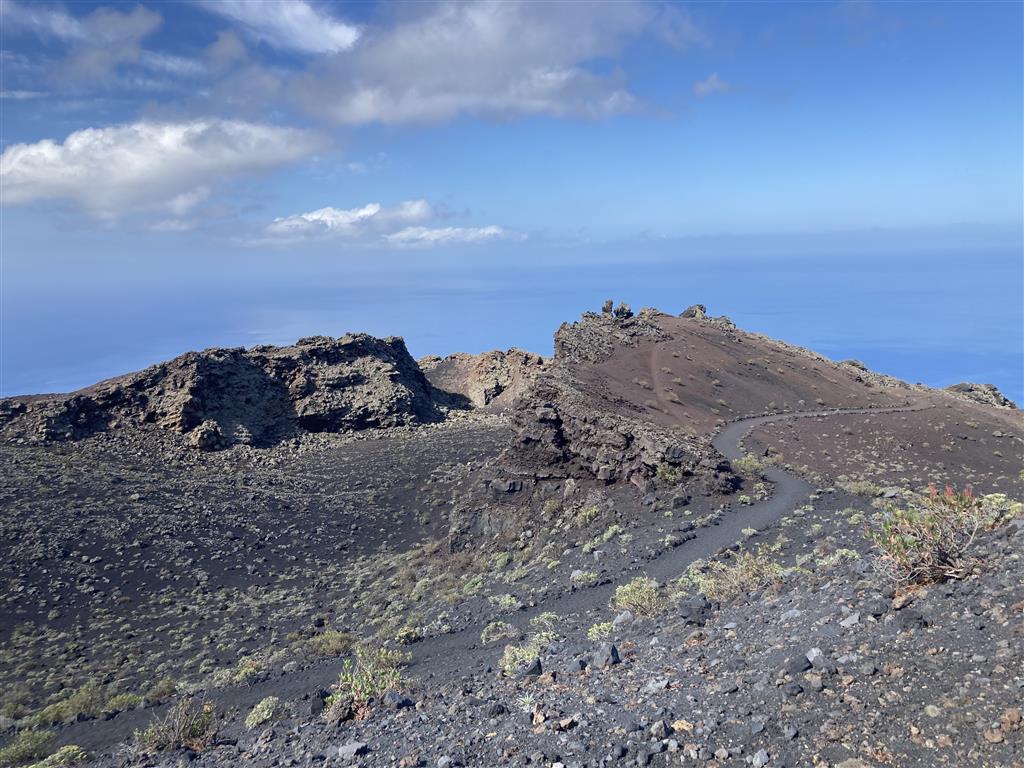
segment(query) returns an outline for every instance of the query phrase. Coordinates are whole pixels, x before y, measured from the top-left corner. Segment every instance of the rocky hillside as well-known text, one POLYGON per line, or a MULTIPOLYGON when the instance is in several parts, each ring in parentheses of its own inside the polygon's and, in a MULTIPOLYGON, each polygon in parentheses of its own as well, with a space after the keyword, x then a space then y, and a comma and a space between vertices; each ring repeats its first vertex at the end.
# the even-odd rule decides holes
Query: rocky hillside
POLYGON ((855 361, 836 363, 816 353, 738 329, 727 317, 710 318, 702 305, 694 305, 677 317, 647 308, 634 315, 626 304, 612 309, 607 302, 603 313, 585 313, 579 322, 563 324, 555 336, 555 358, 515 407, 516 442, 506 458, 521 471, 558 476, 588 475, 603 480, 642 483, 662 471, 696 474, 715 485, 721 483, 714 455, 707 450, 711 435, 720 425, 746 416, 819 408, 883 407, 903 403, 914 390, 904 382, 872 373, 855 361))
POLYGON ((948 386, 946 390, 967 399, 985 405, 989 405, 1001 408, 1016 409, 1016 404, 1000 392, 995 385, 965 382, 948 386))
POLYGON ((6 435, 31 440, 73 440, 113 428, 151 425, 183 437, 195 447, 208 450, 239 444, 265 446, 303 432, 339 432, 441 421, 443 415, 439 398, 399 338, 378 339, 365 334, 350 334, 337 339, 321 336, 305 338, 288 347, 261 346, 192 352, 133 374, 123 376, 66 396, 9 399, 2 402, 0 413, 6 435))
POLYGON ((1017 765, 1021 751, 1021 571, 1024 422, 986 386, 945 391, 912 385, 749 332, 695 304, 679 316, 609 304, 558 329, 551 361, 517 350, 412 361, 400 339, 314 337, 290 346, 196 352, 68 395, 11 398, 0 408, 0 765, 69 766, 88 758, 101 766, 538 766, 697 765, 718 768, 1017 765), (900 526, 924 522, 931 546, 963 543, 955 557, 934 557, 944 572, 919 583, 899 574, 900 526), (973 492, 932 492, 934 482, 973 487, 973 492), (928 532, 939 511, 944 533, 928 532))

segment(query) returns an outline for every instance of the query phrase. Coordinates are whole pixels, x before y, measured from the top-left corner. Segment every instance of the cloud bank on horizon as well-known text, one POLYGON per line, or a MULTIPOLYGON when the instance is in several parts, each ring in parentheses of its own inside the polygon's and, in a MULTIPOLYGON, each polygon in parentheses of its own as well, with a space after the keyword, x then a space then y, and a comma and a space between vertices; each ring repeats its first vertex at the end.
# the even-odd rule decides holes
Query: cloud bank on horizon
MULTIPOLYGON (((132 228, 169 233, 193 231, 251 245, 320 243, 407 246, 475 244, 523 240, 528 232, 567 233, 589 228, 667 236, 729 228, 730 215, 746 229, 919 225, 968 220, 1020 220, 1018 200, 1005 193, 1020 181, 1019 156, 1020 105, 1000 107, 975 88, 983 109, 947 111, 962 89, 943 72, 946 24, 968 23, 996 34, 1008 27, 948 5, 932 12, 860 2, 830 5, 774 4, 739 16, 722 7, 644 0, 603 3, 467 0, 363 5, 307 0, 200 0, 179 4, 52 3, 0 0, 5 144, 0 159, 0 200, 5 207, 27 206, 80 227, 132 228), (925 138, 910 124, 880 136, 870 114, 900 108, 912 93, 925 138), (920 69, 891 67, 910 50, 922 60, 920 69), (984 137, 960 156, 955 152, 968 130, 984 137), (891 204, 906 189, 926 189, 918 201, 891 204), (959 173, 959 164, 975 173, 973 182, 959 173)), ((973 64, 985 72, 1020 47, 1019 37, 995 35, 973 64)), ((1001 79, 961 77, 1004 96, 1020 83, 1020 72, 1005 71, 1001 79)), ((1021 16, 1020 9, 991 3, 991 15, 1021 16)))

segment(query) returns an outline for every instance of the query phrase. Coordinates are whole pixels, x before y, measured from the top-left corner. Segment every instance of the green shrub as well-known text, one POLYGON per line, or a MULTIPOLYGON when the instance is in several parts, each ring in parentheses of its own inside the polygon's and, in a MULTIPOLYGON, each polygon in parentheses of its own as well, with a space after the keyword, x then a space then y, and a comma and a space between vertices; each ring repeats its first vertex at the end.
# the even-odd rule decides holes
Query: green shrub
POLYGON ((630 610, 634 615, 651 617, 656 616, 663 612, 666 607, 666 601, 660 591, 658 582, 646 576, 640 576, 627 583, 616 588, 612 601, 613 608, 630 610))
POLYGON ((655 474, 658 480, 668 485, 677 485, 682 477, 682 468, 674 466, 664 462, 660 462, 655 469, 655 474))
POLYGON ((270 722, 283 719, 288 716, 288 708, 278 697, 268 696, 255 705, 246 716, 244 723, 247 729, 252 730, 270 722))
POLYGON ((692 564, 677 583, 684 589, 691 587, 702 593, 710 599, 725 602, 748 592, 763 590, 778 584, 786 570, 763 549, 759 549, 756 553, 744 552, 738 555, 732 555, 728 562, 717 561, 705 562, 699 561, 692 564))
POLYGON ((493 595, 488 597, 488 601, 502 612, 515 612, 522 608, 522 604, 518 598, 511 594, 503 594, 495 596, 493 595))
POLYGON ((867 533, 879 552, 876 562, 878 569, 899 585, 925 584, 953 579, 962 579, 972 572, 979 562, 968 553, 979 532, 1007 522, 1015 507, 1004 497, 985 501, 974 496, 970 488, 960 491, 949 485, 940 493, 933 485, 927 495, 914 498, 903 508, 890 504, 887 508, 879 529, 867 533))
POLYGON ((595 520, 601 512, 597 506, 591 506, 582 509, 577 513, 574 519, 574 524, 578 527, 585 527, 595 520))
POLYGON ((761 477, 765 468, 765 464, 762 458, 749 453, 731 462, 732 469, 739 475, 746 478, 757 479, 761 477))
POLYGON ((16 734, 11 741, 0 749, 0 766, 13 766, 46 757, 52 750, 55 736, 52 732, 39 730, 23 730, 16 734))
POLYGON ((84 765, 88 760, 88 756, 85 750, 79 746, 75 745, 65 745, 60 748, 54 753, 45 758, 41 761, 33 764, 30 768, 69 768, 84 765))
POLYGON ((136 694, 130 693, 121 693, 113 696, 108 699, 104 708, 108 710, 119 711, 124 711, 138 708, 142 701, 141 697, 136 694))
POLYGON ((986 518, 988 528, 995 528, 1005 524, 1018 517, 1024 516, 1024 503, 1010 499, 1004 494, 997 493, 981 496, 982 511, 986 518))
POLYGON ((346 658, 336 686, 336 691, 328 700, 328 708, 335 698, 343 697, 351 700, 355 709, 366 709, 371 701, 379 700, 382 695, 388 691, 400 689, 403 684, 403 677, 400 666, 409 660, 409 654, 385 648, 372 648, 358 645, 355 650, 355 661, 346 658))
POLYGON ((354 644, 354 638, 347 632, 336 630, 326 630, 309 638, 307 645, 312 654, 319 658, 338 657, 350 652, 354 644))
POLYGON ((217 670, 213 675, 212 682, 215 687, 226 687, 232 685, 248 685, 254 683, 262 674, 265 666, 261 660, 251 657, 247 657, 240 660, 234 667, 217 670))
POLYGON ((32 691, 27 685, 21 684, 15 684, 4 689, 0 697, 0 716, 17 719, 24 715, 32 698, 32 691))
POLYGON ((108 696, 106 689, 96 681, 89 681, 57 701, 46 706, 32 717, 33 723, 38 726, 45 727, 73 721, 79 716, 96 717, 105 709, 108 696))
POLYGON ((212 702, 204 702, 197 704, 190 698, 186 698, 174 705, 166 715, 143 730, 135 732, 135 742, 147 750, 164 751, 188 748, 198 752, 208 747, 213 741, 220 726, 220 719, 212 702))
POLYGON ((851 494, 869 497, 876 497, 880 495, 882 491, 878 485, 869 480, 849 480, 839 484, 844 490, 851 494))
POLYGON ((591 587, 597 584, 599 578, 597 573, 590 571, 581 571, 574 574, 572 579, 573 584, 580 587, 591 587))
POLYGON ((590 627, 587 632, 588 639, 595 641, 602 641, 610 638, 614 630, 614 626, 612 622, 599 622, 590 627))
POLYGON ((507 645, 499 662, 500 669, 508 676, 513 676, 525 666, 540 656, 544 648, 554 641, 556 636, 554 632, 548 631, 540 631, 531 635, 523 645, 507 645))
POLYGON ((818 565, 825 568, 832 568, 846 561, 852 561, 857 560, 860 556, 857 551, 846 548, 840 548, 822 557, 818 561, 818 565))
POLYGON ((407 623, 397 631, 395 638, 396 642, 403 645, 410 645, 419 641, 423 638, 422 631, 418 625, 407 623))
POLYGON ((557 625, 560 619, 559 615, 552 611, 545 611, 530 619, 529 623, 531 628, 537 631, 552 631, 557 625))

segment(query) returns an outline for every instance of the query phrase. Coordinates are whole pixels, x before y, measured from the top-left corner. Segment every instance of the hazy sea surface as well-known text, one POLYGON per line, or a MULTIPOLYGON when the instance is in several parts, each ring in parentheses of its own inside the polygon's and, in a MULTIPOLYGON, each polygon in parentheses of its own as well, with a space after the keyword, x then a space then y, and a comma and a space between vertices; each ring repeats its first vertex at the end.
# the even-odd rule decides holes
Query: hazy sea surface
POLYGON ((283 256, 226 257, 222 262, 174 261, 165 256, 144 267, 126 263, 106 271, 36 275, 24 270, 9 271, 3 285, 3 321, 0 331, 0 388, 4 395, 67 391, 195 349, 264 343, 287 344, 304 335, 341 335, 348 331, 404 336, 414 357, 517 346, 550 355, 555 328, 611 298, 676 314, 692 303, 705 303, 711 313, 728 315, 741 327, 812 348, 833 359, 857 358, 875 370, 938 387, 965 380, 993 383, 1019 404, 1024 400, 1024 272, 1019 249, 967 249, 859 254, 744 255, 741 248, 691 249, 683 256, 655 243, 633 253, 608 245, 592 250, 532 249, 527 242, 487 255, 441 258, 428 251, 354 259, 326 254, 282 268, 283 256))

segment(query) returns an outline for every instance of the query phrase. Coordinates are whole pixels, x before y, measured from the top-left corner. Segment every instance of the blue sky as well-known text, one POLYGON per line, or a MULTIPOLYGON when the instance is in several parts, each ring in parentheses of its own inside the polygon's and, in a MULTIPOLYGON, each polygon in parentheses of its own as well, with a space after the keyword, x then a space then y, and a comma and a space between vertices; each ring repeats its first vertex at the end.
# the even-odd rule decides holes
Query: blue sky
POLYGON ((0 159, 2 294, 0 390, 7 393, 79 386, 199 345, 288 340, 288 335, 366 330, 402 333, 418 354, 519 344, 544 351, 556 324, 628 284, 633 304, 690 303, 713 296, 766 332, 799 336, 805 327, 784 311, 793 299, 726 290, 741 263, 749 274, 782 273, 798 296, 845 285, 854 307, 873 302, 882 274, 915 311, 856 336, 838 301, 815 307, 814 328, 835 330, 801 338, 840 358, 849 347, 931 349, 946 362, 923 364, 917 355, 879 353, 880 365, 921 365, 934 384, 977 374, 1021 394, 1022 12, 1021 3, 447 3, 248 2, 54 3, 0 0, 0 159), (502 300, 528 306, 537 324, 478 319, 495 286, 505 286, 502 300), (962 301, 956 290, 969 282, 975 304, 1000 296, 987 318, 938 313, 935 303, 962 301), (687 293, 687 274, 704 275, 703 296, 687 293), (683 283, 668 297, 660 281, 669 275, 683 283), (926 269, 930 295, 913 292, 926 269))

